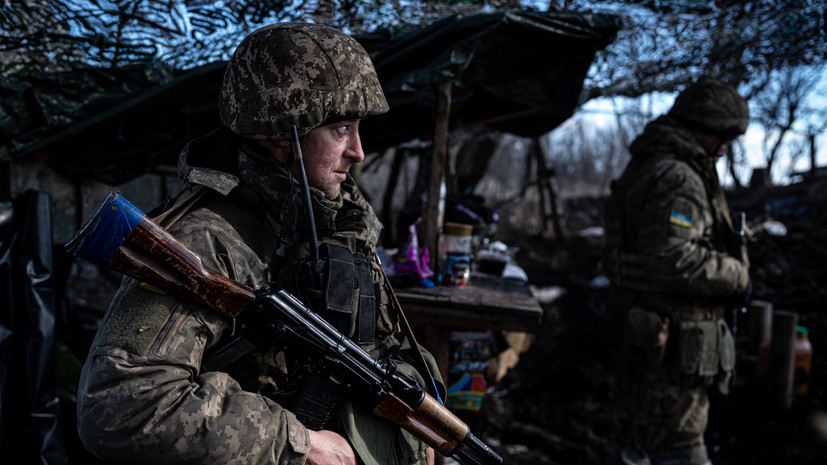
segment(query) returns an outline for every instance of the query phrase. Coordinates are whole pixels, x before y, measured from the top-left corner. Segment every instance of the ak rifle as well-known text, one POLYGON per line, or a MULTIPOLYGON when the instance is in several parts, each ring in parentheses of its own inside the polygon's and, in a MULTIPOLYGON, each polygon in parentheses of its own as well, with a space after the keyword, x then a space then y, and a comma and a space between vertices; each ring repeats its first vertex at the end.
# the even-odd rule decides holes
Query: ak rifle
POLYGON ((472 434, 469 427, 417 384, 414 378, 389 364, 382 364, 292 295, 283 290, 254 289, 211 271, 204 266, 199 256, 116 192, 111 192, 91 219, 66 245, 66 249, 74 255, 164 290, 181 294, 232 318, 244 318, 261 339, 288 343, 312 357, 316 375, 321 376, 346 396, 369 409, 376 415, 397 424, 445 456, 450 457, 463 465, 499 465, 503 459, 485 443, 472 434))

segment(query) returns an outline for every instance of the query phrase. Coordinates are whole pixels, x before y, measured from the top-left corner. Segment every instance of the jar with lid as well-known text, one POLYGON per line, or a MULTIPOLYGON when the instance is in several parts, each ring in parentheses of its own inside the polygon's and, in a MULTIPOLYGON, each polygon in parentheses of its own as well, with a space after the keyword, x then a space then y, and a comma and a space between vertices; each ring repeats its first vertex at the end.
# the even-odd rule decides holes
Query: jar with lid
POLYGON ((469 271, 473 257, 473 241, 472 236, 474 225, 448 222, 444 224, 440 244, 440 253, 443 265, 443 276, 447 284, 458 284, 461 280, 463 283, 467 282, 467 271, 463 269, 461 274, 466 277, 464 280, 458 279, 454 279, 455 275, 454 264, 461 263, 463 268, 467 267, 469 271))

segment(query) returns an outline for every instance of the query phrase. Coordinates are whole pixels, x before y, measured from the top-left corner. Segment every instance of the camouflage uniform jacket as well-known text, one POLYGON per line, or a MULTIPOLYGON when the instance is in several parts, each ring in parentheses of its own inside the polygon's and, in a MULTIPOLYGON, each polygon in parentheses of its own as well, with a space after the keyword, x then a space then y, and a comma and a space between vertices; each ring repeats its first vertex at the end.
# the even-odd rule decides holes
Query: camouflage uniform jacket
MULTIPOLYGON (((205 353, 235 329, 233 320, 187 299, 150 290, 126 278, 108 311, 92 346, 81 377, 78 400, 79 433, 88 450, 117 463, 303 464, 310 447, 307 429, 276 401, 282 388, 284 363, 278 354, 264 353, 225 371, 204 371, 201 366, 205 353)), ((190 144, 180 157, 179 172, 188 185, 204 185, 213 189, 171 226, 170 232, 195 251, 209 269, 254 288, 274 284, 296 293, 296 275, 289 262, 302 254, 302 210, 285 211, 289 182, 283 171, 269 169, 266 158, 256 156, 231 136, 213 135, 190 144), (292 214, 297 225, 295 233, 281 235, 281 224, 292 214), (277 257, 275 252, 286 239, 293 243, 285 260, 277 257)), ((343 185, 341 207, 333 209, 320 192, 313 190, 315 215, 320 239, 343 244, 360 256, 373 257, 381 225, 351 179, 343 185)), ((388 444, 369 451, 353 426, 353 405, 342 409, 351 414, 341 428, 365 463, 424 463, 425 447, 405 432, 395 430, 380 439, 388 444), (397 441, 406 441, 411 447, 400 456, 397 441)), ((390 288, 376 263, 371 260, 370 272, 379 291, 374 342, 362 346, 378 358, 400 344, 394 336, 398 331, 398 313, 388 304, 390 288)))
POLYGON ((707 155, 691 131, 668 116, 662 116, 649 124, 630 147, 632 159, 621 177, 613 183, 611 196, 606 205, 607 234, 602 267, 615 288, 614 306, 639 305, 650 310, 665 313, 678 309, 697 314, 703 319, 715 319, 725 297, 745 290, 749 281, 747 257, 741 246, 733 241, 734 233, 726 202, 720 188, 715 167, 706 162, 707 155))

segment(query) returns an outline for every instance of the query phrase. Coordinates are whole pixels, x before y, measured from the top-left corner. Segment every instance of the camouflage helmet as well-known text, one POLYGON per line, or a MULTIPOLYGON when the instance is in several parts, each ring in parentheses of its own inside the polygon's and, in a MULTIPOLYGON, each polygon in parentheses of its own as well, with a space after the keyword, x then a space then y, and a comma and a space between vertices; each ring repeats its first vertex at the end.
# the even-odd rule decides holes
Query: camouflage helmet
POLYGON ((719 80, 711 78, 704 78, 690 85, 678 95, 668 114, 693 129, 727 139, 733 139, 746 131, 749 121, 749 110, 747 102, 735 89, 719 80))
POLYGON ((249 138, 288 138, 291 125, 296 125, 300 136, 326 123, 384 113, 389 109, 379 81, 369 56, 356 40, 340 31, 321 25, 306 23, 277 23, 257 29, 243 40, 228 63, 219 97, 219 110, 222 123, 235 133, 249 138))

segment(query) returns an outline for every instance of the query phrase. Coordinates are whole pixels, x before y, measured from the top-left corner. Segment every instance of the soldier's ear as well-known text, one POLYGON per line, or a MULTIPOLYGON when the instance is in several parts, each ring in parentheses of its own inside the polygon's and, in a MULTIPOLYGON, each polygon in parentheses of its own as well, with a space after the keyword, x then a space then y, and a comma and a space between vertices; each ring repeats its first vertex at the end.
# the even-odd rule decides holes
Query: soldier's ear
POLYGON ((256 141, 260 147, 261 147, 273 157, 280 162, 286 164, 288 161, 291 149, 291 144, 289 140, 285 139, 264 139, 256 141))

